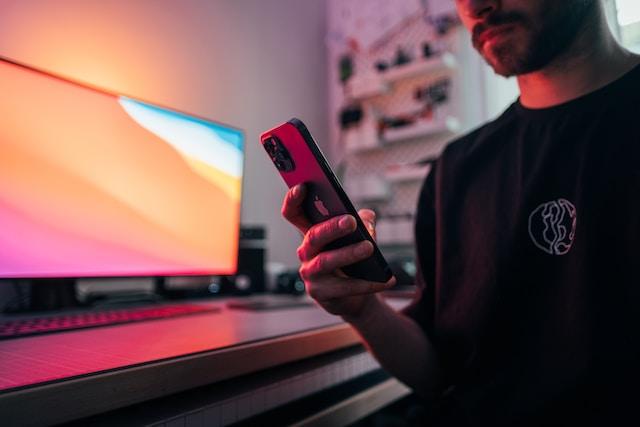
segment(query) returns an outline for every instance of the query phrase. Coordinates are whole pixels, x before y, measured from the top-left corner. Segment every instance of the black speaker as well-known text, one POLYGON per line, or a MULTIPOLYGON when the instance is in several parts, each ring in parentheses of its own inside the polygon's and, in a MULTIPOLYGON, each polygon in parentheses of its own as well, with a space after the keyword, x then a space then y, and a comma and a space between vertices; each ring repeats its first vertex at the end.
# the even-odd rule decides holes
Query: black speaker
POLYGON ((265 268, 266 246, 266 231, 264 227, 260 226, 242 226, 240 231, 238 265, 238 273, 230 278, 237 293, 242 293, 265 292, 265 268))
POLYGON ((288 270, 279 274, 276 279, 276 287, 275 292, 288 294, 301 295, 305 293, 305 284, 299 274, 298 270, 288 270))

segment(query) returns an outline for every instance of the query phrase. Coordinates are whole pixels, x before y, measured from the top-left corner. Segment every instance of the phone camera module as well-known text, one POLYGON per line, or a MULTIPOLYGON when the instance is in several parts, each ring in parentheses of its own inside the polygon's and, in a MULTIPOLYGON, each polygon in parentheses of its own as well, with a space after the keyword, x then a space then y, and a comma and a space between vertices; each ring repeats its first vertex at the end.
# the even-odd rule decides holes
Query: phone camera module
POLYGON ((294 170, 295 166, 294 162, 289 153, 281 142, 274 136, 272 136, 266 140, 263 145, 273 162, 278 170, 285 172, 290 172, 294 170))

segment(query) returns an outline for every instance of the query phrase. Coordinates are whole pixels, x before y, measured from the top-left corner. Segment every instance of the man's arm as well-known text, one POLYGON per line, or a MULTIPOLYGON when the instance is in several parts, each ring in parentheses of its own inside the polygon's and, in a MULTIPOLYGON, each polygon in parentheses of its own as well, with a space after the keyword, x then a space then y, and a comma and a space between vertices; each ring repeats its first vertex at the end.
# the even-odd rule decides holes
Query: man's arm
MULTIPOLYGON (((348 277, 341 272, 341 268, 372 256, 373 244, 365 241, 332 250, 322 250, 330 243, 353 232, 356 228, 356 219, 348 215, 336 217, 315 225, 308 222, 301 208, 305 195, 305 187, 298 185, 288 192, 283 203, 282 215, 305 235, 297 253, 301 263, 299 272, 306 285, 307 292, 327 312, 340 316, 352 325, 364 340, 366 346, 386 370, 427 399, 432 397, 440 378, 436 355, 428 338, 422 329, 413 319, 396 311, 379 297, 378 293, 395 285, 395 276, 386 283, 372 282, 348 277)), ((364 209, 358 213, 371 234, 375 238, 375 212, 364 209)))
POLYGON ((404 314, 396 311, 390 306, 377 294, 372 294, 358 316, 342 316, 344 320, 350 323, 362 338, 366 346, 383 367, 387 371, 411 388, 423 398, 431 400, 435 397, 436 387, 440 380, 441 375, 439 363, 435 352, 430 341, 418 323, 404 314))

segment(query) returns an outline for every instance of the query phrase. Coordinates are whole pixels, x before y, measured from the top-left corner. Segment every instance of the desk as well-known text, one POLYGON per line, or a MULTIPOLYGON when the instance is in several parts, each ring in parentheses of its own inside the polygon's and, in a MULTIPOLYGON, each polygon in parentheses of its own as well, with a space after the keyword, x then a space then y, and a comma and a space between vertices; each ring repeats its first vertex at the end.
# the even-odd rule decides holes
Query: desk
MULTIPOLYGON (((356 334, 348 324, 314 306, 256 312, 227 309, 224 299, 207 302, 220 308, 219 312, 24 338, 0 342, 0 413, 4 425, 47 425, 71 421, 182 393, 200 387, 208 387, 209 401, 186 406, 182 414, 143 414, 134 424, 162 425, 172 419, 183 425, 190 416, 195 420, 216 419, 219 426, 238 422, 323 389, 379 369, 378 365, 362 347, 356 334), (216 384, 224 384, 225 390, 216 389, 216 384), (235 381, 238 389, 228 387, 235 381)), ((408 389, 390 378, 383 387, 388 400, 408 393, 408 389)), ((405 297, 388 301, 397 309, 409 302, 405 297)))

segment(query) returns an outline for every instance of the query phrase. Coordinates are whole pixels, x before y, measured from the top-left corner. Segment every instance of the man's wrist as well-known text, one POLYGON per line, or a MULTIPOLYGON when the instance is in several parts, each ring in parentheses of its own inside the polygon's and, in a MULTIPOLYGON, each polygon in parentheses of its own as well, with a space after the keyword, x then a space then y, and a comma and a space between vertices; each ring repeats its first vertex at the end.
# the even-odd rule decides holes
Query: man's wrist
POLYGON ((343 320, 351 324, 355 327, 363 326, 372 322, 381 309, 383 304, 384 304, 379 294, 372 294, 367 296, 359 312, 353 315, 342 315, 343 320))

